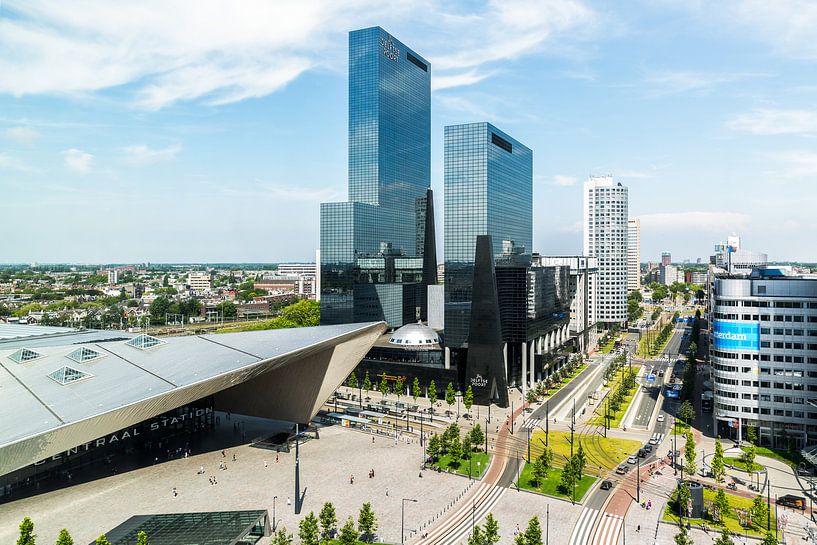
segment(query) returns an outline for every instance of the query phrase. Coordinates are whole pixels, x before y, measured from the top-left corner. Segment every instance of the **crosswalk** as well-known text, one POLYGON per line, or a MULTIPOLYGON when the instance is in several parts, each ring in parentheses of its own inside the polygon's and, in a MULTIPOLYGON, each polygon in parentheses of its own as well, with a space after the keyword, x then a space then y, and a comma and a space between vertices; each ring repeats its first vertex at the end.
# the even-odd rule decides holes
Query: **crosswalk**
POLYGON ((532 430, 538 428, 541 422, 541 420, 542 419, 531 416, 524 422, 522 426, 523 428, 527 428, 532 430))
POLYGON ((592 530, 599 515, 599 510, 587 507, 585 507, 580 515, 571 535, 569 545, 587 545, 592 534, 592 530))
POLYGON ((623 517, 616 515, 605 513, 604 517, 601 518, 598 529, 593 537, 592 545, 614 545, 616 544, 621 531, 621 527, 623 523, 623 517))

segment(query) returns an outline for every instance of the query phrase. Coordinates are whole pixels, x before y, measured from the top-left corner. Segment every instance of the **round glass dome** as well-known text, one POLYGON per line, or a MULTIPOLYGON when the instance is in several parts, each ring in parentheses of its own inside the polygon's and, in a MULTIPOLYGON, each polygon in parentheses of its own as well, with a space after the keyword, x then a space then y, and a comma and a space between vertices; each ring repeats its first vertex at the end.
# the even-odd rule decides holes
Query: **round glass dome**
POLYGON ((400 347, 407 348, 438 348, 440 341, 439 335, 431 328, 419 322, 418 323, 408 324, 401 327, 393 332, 389 339, 389 344, 400 347))

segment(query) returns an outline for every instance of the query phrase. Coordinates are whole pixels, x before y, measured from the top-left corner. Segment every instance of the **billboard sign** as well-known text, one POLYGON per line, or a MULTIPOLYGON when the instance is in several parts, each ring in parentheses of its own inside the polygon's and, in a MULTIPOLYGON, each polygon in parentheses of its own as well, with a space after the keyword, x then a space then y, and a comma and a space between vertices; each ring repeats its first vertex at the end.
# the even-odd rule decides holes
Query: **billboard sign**
POLYGON ((750 323, 722 320, 714 320, 713 325, 713 344, 716 349, 759 351, 760 345, 760 329, 758 323, 750 323))

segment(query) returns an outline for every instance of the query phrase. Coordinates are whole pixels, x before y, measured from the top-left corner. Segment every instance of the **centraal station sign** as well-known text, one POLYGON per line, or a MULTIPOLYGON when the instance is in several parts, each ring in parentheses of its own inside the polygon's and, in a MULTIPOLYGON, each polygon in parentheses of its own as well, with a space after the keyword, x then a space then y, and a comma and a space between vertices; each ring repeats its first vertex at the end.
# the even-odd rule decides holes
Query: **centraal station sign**
POLYGON ((63 453, 57 454, 33 464, 40 465, 52 460, 56 461, 69 456, 86 452, 92 449, 112 445, 138 437, 151 434, 161 430, 195 418, 201 417, 213 412, 212 407, 191 409, 188 412, 176 415, 163 415, 150 421, 146 421, 138 425, 118 431, 72 448, 63 453))

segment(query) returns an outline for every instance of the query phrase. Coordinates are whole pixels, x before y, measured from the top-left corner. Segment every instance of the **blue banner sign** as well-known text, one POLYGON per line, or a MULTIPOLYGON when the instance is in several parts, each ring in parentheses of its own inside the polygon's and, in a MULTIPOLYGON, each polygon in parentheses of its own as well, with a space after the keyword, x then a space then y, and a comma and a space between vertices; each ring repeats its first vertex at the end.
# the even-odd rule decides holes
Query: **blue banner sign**
POLYGON ((722 320, 714 320, 713 325, 713 344, 716 349, 759 351, 760 345, 760 329, 758 323, 750 323, 722 320))

